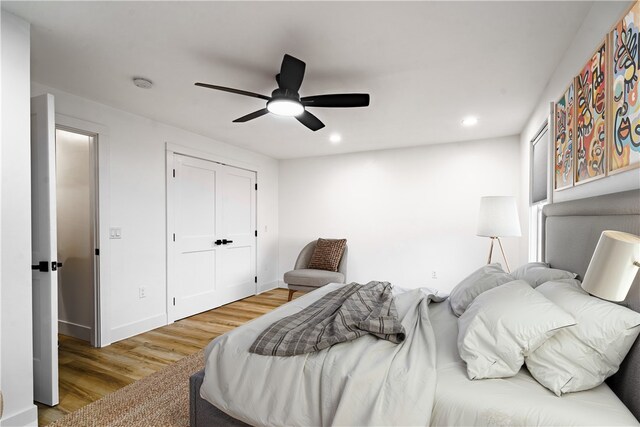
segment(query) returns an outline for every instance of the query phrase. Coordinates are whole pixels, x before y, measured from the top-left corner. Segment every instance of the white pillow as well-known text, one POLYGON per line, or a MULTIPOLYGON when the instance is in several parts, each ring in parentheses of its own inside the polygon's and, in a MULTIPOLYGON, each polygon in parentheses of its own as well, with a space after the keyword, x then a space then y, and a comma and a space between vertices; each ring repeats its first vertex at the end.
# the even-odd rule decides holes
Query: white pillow
POLYGON ((523 278, 526 273, 533 269, 538 268, 548 268, 550 267, 548 263, 540 262, 529 262, 519 267, 510 273, 514 278, 514 280, 519 280, 523 278))
POLYGON ((450 293, 449 300, 453 312, 458 316, 462 314, 478 295, 488 290, 513 280, 509 274, 504 271, 499 263, 494 263, 483 266, 461 281, 450 293))
POLYGON ((573 316, 578 321, 576 325, 561 330, 526 358, 527 367, 535 379, 557 395, 594 388, 616 372, 640 332, 640 314, 625 307, 606 301, 591 296, 580 287, 577 280, 549 282, 539 286, 537 290, 573 316))
POLYGON ((509 377, 515 375, 520 369, 524 361, 524 357, 533 351, 561 328, 574 324, 573 317, 547 299, 524 281, 519 279, 487 291, 478 296, 458 320, 459 331, 457 344, 460 356, 467 364, 467 372, 470 379, 495 378, 509 377))
POLYGON ((568 279, 574 279, 577 275, 577 274, 567 271, 559 269, 550 268, 549 264, 538 262, 533 262, 524 265, 510 273, 514 280, 524 280, 530 284, 534 288, 549 281, 568 279))

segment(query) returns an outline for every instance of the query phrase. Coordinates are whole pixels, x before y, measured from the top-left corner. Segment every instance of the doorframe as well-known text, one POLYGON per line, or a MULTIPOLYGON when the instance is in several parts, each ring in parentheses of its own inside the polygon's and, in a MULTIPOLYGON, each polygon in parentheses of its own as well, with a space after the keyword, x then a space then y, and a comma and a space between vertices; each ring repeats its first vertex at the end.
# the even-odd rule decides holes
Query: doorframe
MULTIPOLYGON (((171 278, 173 273, 175 260, 173 246, 173 227, 170 226, 175 223, 175 214, 172 202, 175 197, 172 181, 174 165, 173 160, 175 154, 187 156, 217 163, 253 172, 256 174, 256 185, 258 184, 259 178, 259 168, 252 164, 228 158, 212 153, 200 150, 174 143, 166 142, 165 153, 165 159, 166 171, 165 175, 166 215, 166 311, 167 325, 172 323, 176 320, 170 315, 172 303, 171 296, 171 278)), ((260 229, 258 222, 258 195, 255 191, 256 223, 256 230, 260 229)), ((256 236, 256 251, 255 255, 256 265, 256 275, 258 275, 258 247, 259 241, 256 236)), ((259 279, 254 285, 254 294, 258 294, 259 284, 259 279)))
POLYGON ((110 327, 110 268, 110 255, 109 232, 110 216, 109 211, 110 199, 109 136, 108 128, 102 125, 62 114, 56 113, 55 118, 56 129, 61 129, 90 136, 94 138, 91 155, 93 164, 92 179, 95 193, 92 197, 92 203, 94 207, 92 218, 96 223, 93 229, 95 249, 99 249, 99 255, 94 255, 94 325, 92 336, 92 344, 97 347, 104 347, 111 344, 110 327))

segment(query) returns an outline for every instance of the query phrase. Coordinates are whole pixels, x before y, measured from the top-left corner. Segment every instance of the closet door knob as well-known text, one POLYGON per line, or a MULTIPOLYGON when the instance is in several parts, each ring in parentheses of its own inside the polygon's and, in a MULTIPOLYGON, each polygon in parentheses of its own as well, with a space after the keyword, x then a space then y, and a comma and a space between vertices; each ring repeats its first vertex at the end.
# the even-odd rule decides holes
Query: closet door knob
POLYGON ((215 245, 219 245, 223 244, 223 241, 219 239, 213 242, 215 245))
POLYGON ((223 239, 222 242, 222 244, 226 244, 233 243, 233 241, 231 240, 223 239))

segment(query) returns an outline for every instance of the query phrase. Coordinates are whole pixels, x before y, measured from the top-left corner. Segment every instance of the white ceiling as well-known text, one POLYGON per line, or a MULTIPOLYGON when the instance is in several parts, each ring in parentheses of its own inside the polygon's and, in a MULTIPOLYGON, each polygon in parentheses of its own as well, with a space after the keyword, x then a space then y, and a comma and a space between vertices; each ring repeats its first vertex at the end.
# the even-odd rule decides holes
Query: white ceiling
POLYGON ((2 2, 2 7, 32 23, 32 79, 46 85, 277 158, 289 158, 487 138, 520 133, 549 78, 591 6, 591 2, 117 2, 2 2), (270 95, 276 85, 274 77, 286 52, 307 62, 307 72, 299 94, 304 96, 327 93, 366 92, 371 94, 371 106, 357 109, 309 109, 327 125, 323 130, 313 133, 293 119, 270 115, 239 125, 232 120, 265 106, 262 100, 195 87, 196 80, 270 95), (133 86, 132 76, 144 76, 156 83, 150 91, 133 86), (475 114, 481 122, 475 127, 465 128, 460 125, 462 117, 475 114), (336 146, 329 143, 329 134, 339 132, 344 140, 336 146))

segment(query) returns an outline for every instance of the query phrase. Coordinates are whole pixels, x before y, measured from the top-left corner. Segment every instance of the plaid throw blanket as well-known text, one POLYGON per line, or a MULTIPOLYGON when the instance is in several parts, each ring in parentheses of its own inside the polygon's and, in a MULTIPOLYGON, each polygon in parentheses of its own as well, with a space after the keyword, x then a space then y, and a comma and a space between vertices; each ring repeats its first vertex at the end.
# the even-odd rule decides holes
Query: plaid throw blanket
POLYGON ((372 281, 365 285, 351 283, 331 292, 299 312, 275 322, 261 333, 249 349, 251 353, 275 356, 290 356, 319 351, 335 344, 355 339, 365 334, 371 334, 397 344, 405 339, 405 330, 398 318, 390 283, 372 281))

